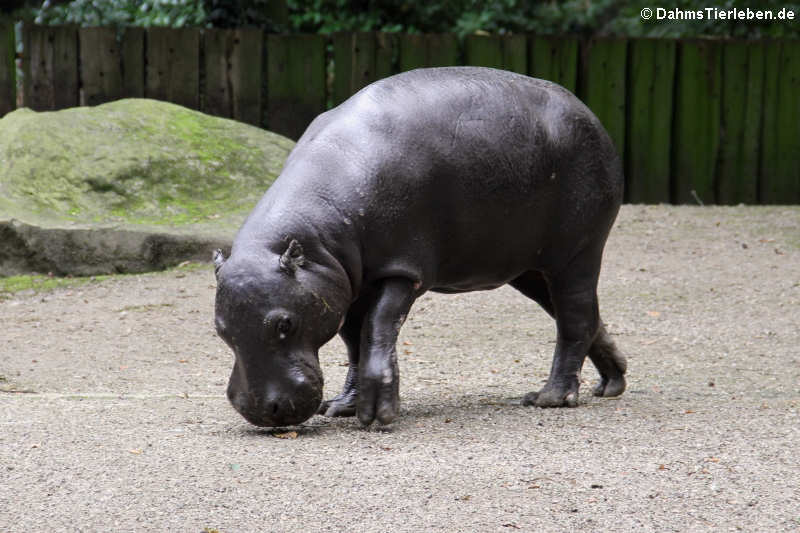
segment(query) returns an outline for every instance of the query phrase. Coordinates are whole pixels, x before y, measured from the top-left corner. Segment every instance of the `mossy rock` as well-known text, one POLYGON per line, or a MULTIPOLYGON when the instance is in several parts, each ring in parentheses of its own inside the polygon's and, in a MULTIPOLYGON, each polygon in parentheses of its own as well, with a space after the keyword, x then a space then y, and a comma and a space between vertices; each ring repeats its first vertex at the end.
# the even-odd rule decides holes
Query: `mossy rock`
POLYGON ((62 274, 94 274, 119 271, 132 272, 161 268, 197 256, 209 246, 229 242, 238 226, 279 173, 294 143, 287 138, 242 123, 210 116, 169 103, 143 99, 125 99, 102 105, 38 113, 24 108, 0 118, 0 232, 4 237, 0 247, 0 275, 30 271, 50 271, 62 274))

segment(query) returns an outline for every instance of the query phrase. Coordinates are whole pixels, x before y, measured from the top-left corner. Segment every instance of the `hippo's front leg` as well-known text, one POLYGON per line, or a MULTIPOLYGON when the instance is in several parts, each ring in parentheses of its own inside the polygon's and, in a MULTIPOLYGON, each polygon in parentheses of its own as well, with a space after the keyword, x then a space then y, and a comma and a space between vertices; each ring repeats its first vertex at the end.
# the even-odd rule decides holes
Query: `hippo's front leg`
POLYGON ((362 323, 360 343, 360 356, 358 368, 358 398, 356 404, 356 415, 364 425, 370 425, 376 418, 380 424, 387 424, 393 421, 399 410, 399 374, 396 349, 396 343, 399 331, 415 299, 414 283, 410 280, 401 278, 389 278, 379 282, 362 323))
POLYGON ((327 417, 343 417, 356 416, 356 403, 358 396, 358 373, 360 354, 361 332, 368 306, 372 304, 372 295, 368 292, 361 295, 357 301, 353 303, 347 313, 346 318, 340 330, 339 334, 347 349, 349 366, 342 392, 330 400, 326 400, 320 405, 318 413, 327 417))

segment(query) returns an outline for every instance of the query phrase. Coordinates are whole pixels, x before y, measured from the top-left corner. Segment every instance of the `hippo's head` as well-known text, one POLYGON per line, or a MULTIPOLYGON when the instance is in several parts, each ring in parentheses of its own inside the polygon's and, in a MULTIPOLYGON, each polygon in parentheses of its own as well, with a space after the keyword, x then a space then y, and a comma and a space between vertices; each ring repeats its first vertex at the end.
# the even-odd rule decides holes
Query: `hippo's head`
POLYGON ((305 258, 302 246, 293 239, 282 253, 270 253, 240 257, 235 254, 227 261, 218 250, 214 258, 218 283, 215 307, 215 323, 218 334, 234 350, 235 362, 226 394, 234 407, 250 423, 260 426, 285 426, 303 422, 315 413, 322 400, 323 378, 318 359, 318 349, 337 333, 344 316, 340 295, 327 279, 326 269, 305 258))

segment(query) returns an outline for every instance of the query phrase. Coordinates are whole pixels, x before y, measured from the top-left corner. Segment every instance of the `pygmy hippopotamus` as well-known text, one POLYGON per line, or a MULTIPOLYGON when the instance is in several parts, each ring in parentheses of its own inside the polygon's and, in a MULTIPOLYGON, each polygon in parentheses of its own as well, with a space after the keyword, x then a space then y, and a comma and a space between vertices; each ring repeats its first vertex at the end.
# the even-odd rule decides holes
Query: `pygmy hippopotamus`
POLYGON ((215 312, 216 330, 236 355, 226 394, 237 411, 256 426, 282 426, 300 423, 318 412, 327 416, 356 416, 363 424, 392 422, 399 412, 399 382, 396 339, 413 302, 427 291, 447 293, 492 289, 508 284, 543 307, 557 322, 557 340, 550 375, 542 390, 526 394, 521 403, 543 407, 576 406, 582 365, 587 353, 602 376, 593 394, 612 397, 624 391, 626 362, 607 333, 599 316, 597 290, 603 248, 622 201, 623 178, 616 150, 600 122, 573 94, 553 83, 501 70, 471 67, 417 69, 377 81, 314 120, 296 144, 281 173, 240 228, 227 260, 219 250, 214 257, 217 280, 215 312), (318 349, 338 332, 348 349, 349 369, 342 393, 325 403, 318 349))

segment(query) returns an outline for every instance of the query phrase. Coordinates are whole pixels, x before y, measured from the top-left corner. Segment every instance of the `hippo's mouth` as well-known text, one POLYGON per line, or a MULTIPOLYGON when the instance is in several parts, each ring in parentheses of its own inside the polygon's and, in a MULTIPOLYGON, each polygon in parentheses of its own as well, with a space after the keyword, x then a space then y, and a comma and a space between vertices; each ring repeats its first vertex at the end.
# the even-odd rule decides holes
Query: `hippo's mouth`
POLYGON ((322 400, 322 392, 315 392, 311 394, 305 394, 299 398, 282 397, 272 400, 255 401, 252 397, 244 399, 239 394, 229 398, 234 408, 251 424, 261 427, 283 427, 301 424, 313 416, 317 411, 322 400))

